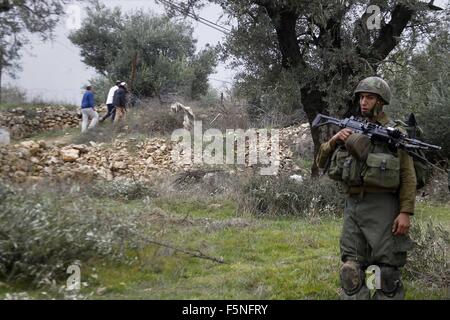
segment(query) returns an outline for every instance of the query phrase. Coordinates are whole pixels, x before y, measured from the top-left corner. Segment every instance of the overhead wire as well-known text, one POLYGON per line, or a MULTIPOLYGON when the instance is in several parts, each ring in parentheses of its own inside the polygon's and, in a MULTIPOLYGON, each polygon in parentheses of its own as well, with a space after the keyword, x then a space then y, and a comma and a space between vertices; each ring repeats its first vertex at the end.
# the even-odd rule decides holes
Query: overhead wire
POLYGON ((183 8, 178 5, 167 0, 158 0, 161 2, 167 5, 171 8, 197 21, 198 22, 203 24, 215 30, 225 34, 228 34, 232 31, 227 28, 211 21, 195 14, 183 8))

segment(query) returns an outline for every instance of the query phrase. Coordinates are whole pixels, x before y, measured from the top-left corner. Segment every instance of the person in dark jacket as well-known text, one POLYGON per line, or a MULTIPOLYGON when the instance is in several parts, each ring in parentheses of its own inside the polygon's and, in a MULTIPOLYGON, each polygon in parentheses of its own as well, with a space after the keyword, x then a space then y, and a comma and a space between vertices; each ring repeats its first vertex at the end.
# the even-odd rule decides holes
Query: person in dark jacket
POLYGON ((123 82, 119 84, 119 89, 115 92, 113 102, 114 106, 116 110, 116 116, 114 122, 115 123, 121 122, 125 121, 127 109, 126 111, 126 97, 127 91, 125 82, 123 82))

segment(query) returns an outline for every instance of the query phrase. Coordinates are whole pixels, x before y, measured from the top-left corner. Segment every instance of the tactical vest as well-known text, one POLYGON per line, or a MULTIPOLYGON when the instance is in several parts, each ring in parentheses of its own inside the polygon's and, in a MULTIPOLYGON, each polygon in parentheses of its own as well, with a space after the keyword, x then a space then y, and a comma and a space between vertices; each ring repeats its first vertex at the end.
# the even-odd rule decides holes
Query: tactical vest
MULTIPOLYGON (((372 141, 371 144, 370 152, 365 160, 359 160, 351 155, 346 149, 344 145, 339 145, 332 156, 328 173, 329 177, 334 180, 342 182, 347 188, 360 187, 396 192, 400 185, 400 162, 397 151, 392 151, 386 143, 372 141)), ((395 123, 389 123, 388 126, 395 126, 395 123)))

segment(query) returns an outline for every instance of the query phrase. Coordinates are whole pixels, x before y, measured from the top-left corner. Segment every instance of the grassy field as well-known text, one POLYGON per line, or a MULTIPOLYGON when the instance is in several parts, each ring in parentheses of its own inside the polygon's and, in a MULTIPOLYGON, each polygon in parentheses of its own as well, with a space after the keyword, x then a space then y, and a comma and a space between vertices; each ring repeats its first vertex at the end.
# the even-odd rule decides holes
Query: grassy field
MULTIPOLYGON (((304 218, 283 216, 269 217, 258 217, 240 212, 237 204, 232 197, 191 197, 174 194, 170 197, 160 197, 127 201, 112 197, 90 196, 90 210, 106 214, 126 214, 133 211, 141 212, 150 222, 147 232, 149 238, 161 244, 149 243, 139 250, 130 250, 126 253, 135 259, 131 264, 115 262, 97 257, 82 262, 81 269, 82 290, 75 298, 84 299, 284 299, 339 299, 339 243, 342 221, 340 217, 304 218)), ((0 298, 71 298, 58 289, 65 287, 65 280, 61 279, 54 286, 37 289, 30 286, 30 282, 0 282, 0 298)), ((450 233, 450 204, 440 204, 419 201, 413 222, 426 222, 430 220, 441 225, 450 233)), ((432 284, 406 279, 407 299, 450 299, 448 290, 432 284)), ((73 143, 80 137, 79 127, 38 134, 29 139, 73 143)), ((54 192, 60 201, 77 204, 84 209, 82 200, 77 198, 78 194, 54 192)), ((298 164, 304 167, 310 167, 310 161, 301 160, 298 164)), ((99 131, 107 131, 110 126, 104 125, 99 131)))
MULTIPOLYGON (((120 264, 97 259, 93 259, 82 265, 82 281, 84 285, 80 293, 82 298, 97 299, 339 299, 339 240, 342 218, 327 218, 312 220, 289 217, 259 218, 240 214, 236 209, 236 204, 229 200, 166 200, 157 198, 151 205, 162 209, 156 213, 149 210, 152 222, 149 232, 154 240, 163 242, 179 249, 187 250, 223 260, 224 264, 190 255, 171 248, 150 244, 138 252, 129 252, 139 258, 133 265, 120 264)), ((450 232, 450 205, 440 206, 427 203, 419 203, 415 221, 425 221, 431 217, 436 222, 440 222, 450 232)), ((448 291, 423 284, 406 280, 407 299, 448 299, 448 291)), ((39 290, 30 290, 25 283, 12 285, 0 284, 0 297, 22 292, 33 298, 63 298, 60 294, 39 290)), ((113 210, 118 212, 130 210, 147 210, 149 201, 137 200, 127 202, 104 199, 97 204, 104 210, 113 210)))

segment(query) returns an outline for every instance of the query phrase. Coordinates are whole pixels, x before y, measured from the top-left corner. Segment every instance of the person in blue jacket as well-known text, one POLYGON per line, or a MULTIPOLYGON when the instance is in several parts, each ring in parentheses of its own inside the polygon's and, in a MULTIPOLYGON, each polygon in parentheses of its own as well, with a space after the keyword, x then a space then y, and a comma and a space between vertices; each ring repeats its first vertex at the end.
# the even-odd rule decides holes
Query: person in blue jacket
POLYGON ((90 85, 86 87, 86 91, 83 96, 81 107, 82 119, 82 127, 81 131, 84 132, 89 128, 89 129, 94 127, 98 124, 99 118, 99 114, 95 111, 94 94, 92 90, 92 85, 91 87, 90 85), (88 128, 88 126, 89 120, 91 120, 91 121, 88 128))

